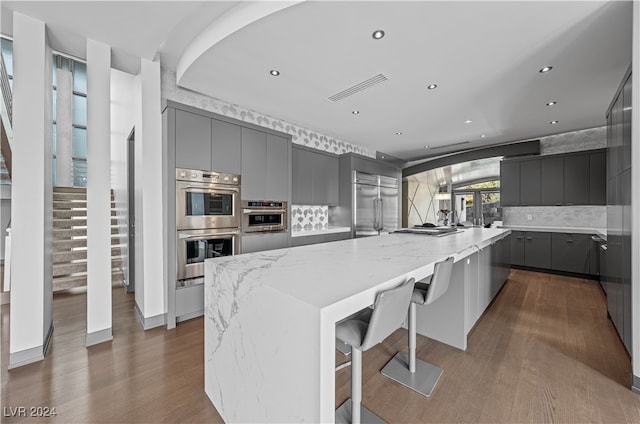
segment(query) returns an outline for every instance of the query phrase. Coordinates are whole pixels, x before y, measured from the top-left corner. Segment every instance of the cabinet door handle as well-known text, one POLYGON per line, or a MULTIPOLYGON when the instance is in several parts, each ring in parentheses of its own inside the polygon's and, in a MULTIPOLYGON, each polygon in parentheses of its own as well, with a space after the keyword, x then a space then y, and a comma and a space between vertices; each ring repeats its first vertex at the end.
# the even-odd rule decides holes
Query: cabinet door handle
POLYGON ((528 237, 525 239, 529 240, 532 240, 532 237, 528 237))
POLYGON ((567 240, 567 243, 572 243, 575 241, 571 240, 567 240))

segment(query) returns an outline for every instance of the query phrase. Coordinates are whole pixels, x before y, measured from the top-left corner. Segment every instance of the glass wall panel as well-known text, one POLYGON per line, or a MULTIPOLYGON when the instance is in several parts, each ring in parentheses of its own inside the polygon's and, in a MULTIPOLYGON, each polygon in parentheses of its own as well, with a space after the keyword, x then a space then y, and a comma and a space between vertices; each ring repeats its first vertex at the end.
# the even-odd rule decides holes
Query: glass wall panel
POLYGON ((82 93, 83 94, 87 94, 86 64, 79 62, 74 62, 73 81, 73 88, 74 92, 82 93))
POLYGON ((73 128, 73 148, 72 153, 74 158, 86 158, 87 154, 87 130, 79 128, 73 128))
POLYGON ((3 58, 5 63, 5 67, 7 71, 8 76, 11 77, 13 76, 13 61, 12 42, 10 39, 1 38, 0 41, 1 49, 3 58))
POLYGON ((87 126, 87 98, 79 95, 73 95, 73 125, 87 126))
POLYGON ((73 182, 74 187, 86 187, 87 179, 87 165, 86 160, 73 159, 73 166, 74 184, 73 182))

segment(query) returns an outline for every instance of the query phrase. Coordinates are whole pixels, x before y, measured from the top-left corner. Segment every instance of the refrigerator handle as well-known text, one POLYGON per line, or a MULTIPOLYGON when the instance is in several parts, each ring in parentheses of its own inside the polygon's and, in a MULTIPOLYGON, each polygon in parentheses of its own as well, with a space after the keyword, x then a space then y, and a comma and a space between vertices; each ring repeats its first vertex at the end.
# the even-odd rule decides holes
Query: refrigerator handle
POLYGON ((378 198, 373 200, 374 204, 374 228, 377 232, 378 231, 382 230, 382 199, 378 198))

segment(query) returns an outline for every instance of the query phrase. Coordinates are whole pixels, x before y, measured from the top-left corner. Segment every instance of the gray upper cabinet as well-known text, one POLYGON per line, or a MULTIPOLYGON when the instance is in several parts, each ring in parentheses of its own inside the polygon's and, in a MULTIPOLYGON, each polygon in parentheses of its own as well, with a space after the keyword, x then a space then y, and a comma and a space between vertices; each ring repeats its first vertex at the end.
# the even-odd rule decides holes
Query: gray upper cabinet
POLYGON ((283 137, 276 136, 271 134, 267 134, 266 147, 266 200, 281 200, 285 201, 289 199, 289 147, 289 140, 283 137))
POLYGON ((242 174, 241 197, 246 200, 270 200, 289 201, 289 162, 289 140, 286 138, 243 127, 242 132, 242 174))
POLYGON ((589 196, 589 182, 590 178, 589 171, 589 154, 565 155, 564 162, 564 205, 587 205, 590 203, 589 196))
POLYGON ((228 173, 240 174, 242 170, 241 165, 241 126, 223 121, 211 119, 212 147, 212 163, 211 170, 228 173))
POLYGON ((516 206, 520 205, 520 162, 514 161, 503 161, 500 168, 501 190, 501 202, 502 206, 516 206))
POLYGON ((540 166, 540 161, 536 159, 537 160, 525 160, 520 163, 520 205, 525 206, 537 206, 541 204, 541 189, 540 166))
POLYGON ((192 169, 207 170, 211 170, 211 118, 177 109, 175 112, 176 116, 175 127, 176 153, 176 167, 192 169))
POLYGON ((606 151, 599 151, 590 153, 589 158, 589 205, 606 205, 606 151))
POLYGON ((339 201, 339 162, 338 157, 329 153, 314 151, 300 147, 293 147, 292 184, 292 195, 294 204, 303 205, 326 205, 330 206, 337 205, 339 201))
POLYGON ((620 169, 623 171, 631 168, 631 130, 632 108, 632 95, 631 91, 632 83, 632 79, 630 75, 625 84, 621 96, 623 97, 621 118, 622 122, 620 123, 621 129, 621 135, 622 139, 620 143, 621 146, 620 169))
POLYGON ((558 206, 564 204, 564 184, 558 183, 563 180, 564 162, 562 157, 556 156, 541 158, 541 205, 554 205, 558 206))
POLYGON ((242 127, 242 150, 241 195, 242 199, 253 200, 266 200, 266 158, 267 152, 266 133, 242 127))

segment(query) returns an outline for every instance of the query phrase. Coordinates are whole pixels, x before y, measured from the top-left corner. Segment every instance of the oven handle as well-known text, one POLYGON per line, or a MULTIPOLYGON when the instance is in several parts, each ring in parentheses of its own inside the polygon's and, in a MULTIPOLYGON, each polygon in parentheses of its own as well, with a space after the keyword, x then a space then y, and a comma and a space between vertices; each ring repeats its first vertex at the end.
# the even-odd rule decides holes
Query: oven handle
POLYGON ((239 235, 239 232, 224 232, 226 233, 205 234, 184 234, 180 233, 177 237, 181 239, 198 238, 210 238, 213 236, 235 236, 239 235))
POLYGON ((212 191, 238 193, 240 189, 234 188, 230 188, 225 186, 203 185, 188 185, 181 188, 186 189, 195 189, 212 191))
POLYGON ((257 209, 259 210, 253 209, 243 209, 243 213, 246 214, 259 213, 270 214, 285 213, 288 211, 285 209, 257 209))

